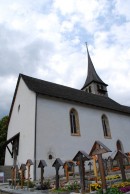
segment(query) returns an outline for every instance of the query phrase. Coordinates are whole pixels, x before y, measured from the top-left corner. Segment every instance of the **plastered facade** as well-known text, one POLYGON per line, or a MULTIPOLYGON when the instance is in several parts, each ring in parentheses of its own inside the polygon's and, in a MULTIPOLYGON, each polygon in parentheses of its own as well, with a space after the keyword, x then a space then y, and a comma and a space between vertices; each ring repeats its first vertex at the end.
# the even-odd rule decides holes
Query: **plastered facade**
MULTIPOLYGON (((45 176, 51 176, 55 174, 55 170, 51 166, 55 159, 59 158, 63 161, 70 160, 74 157, 79 150, 84 150, 89 154, 91 148, 96 140, 99 140, 106 145, 113 153, 116 149, 116 143, 118 139, 123 143, 124 151, 129 153, 130 149, 130 144, 129 140, 130 132, 130 117, 125 115, 120 114, 116 112, 112 112, 105 110, 97 109, 93 107, 60 100, 49 97, 45 97, 39 96, 37 103, 37 129, 36 142, 37 148, 36 146, 36 151, 37 165, 40 159, 44 159, 47 163, 48 167, 46 167, 45 172, 45 176), (73 108, 77 110, 79 118, 80 132, 80 136, 72 136, 71 134, 69 113, 71 108, 73 108), (102 123, 101 118, 104 113, 109 121, 111 135, 111 139, 104 138, 102 123), (52 154, 53 158, 52 161, 48 159, 49 154, 52 154)), ((39 170, 37 170, 37 179, 39 175, 39 170)), ((60 171, 62 174, 63 170, 60 171)), ((111 155, 112 153, 107 154, 111 155)))
MULTIPOLYGON (((8 128, 8 134, 7 139, 9 139, 15 135, 20 132, 19 149, 19 153, 17 158, 17 162, 19 168, 20 167, 22 163, 26 164, 27 159, 33 159, 34 157, 34 140, 35 120, 35 108, 36 94, 30 90, 28 89, 26 85, 22 79, 20 79, 19 87, 18 88, 17 93, 14 104, 10 120, 8 128)), ((8 150, 6 148, 5 165, 13 165, 13 160, 8 150)), ((31 167, 31 173, 33 177, 33 167, 31 167)), ((10 149, 11 148, 11 144, 9 144, 10 149)))

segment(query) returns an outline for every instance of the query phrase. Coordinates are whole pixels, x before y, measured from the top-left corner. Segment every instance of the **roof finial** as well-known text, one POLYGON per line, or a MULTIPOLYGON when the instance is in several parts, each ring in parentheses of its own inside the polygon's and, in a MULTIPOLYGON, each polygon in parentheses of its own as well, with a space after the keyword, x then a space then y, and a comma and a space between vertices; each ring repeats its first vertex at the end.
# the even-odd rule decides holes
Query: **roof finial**
POLYGON ((88 45, 86 41, 85 43, 88 56, 89 54, 88 49, 88 45))
POLYGON ((88 50, 87 42, 85 42, 86 47, 88 50))

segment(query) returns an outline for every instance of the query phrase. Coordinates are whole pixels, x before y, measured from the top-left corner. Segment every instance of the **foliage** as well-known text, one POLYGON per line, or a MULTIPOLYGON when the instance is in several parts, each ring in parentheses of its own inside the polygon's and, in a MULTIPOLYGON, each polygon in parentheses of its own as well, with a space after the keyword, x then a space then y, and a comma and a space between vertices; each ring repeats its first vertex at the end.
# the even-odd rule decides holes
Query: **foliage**
MULTIPOLYGON (((129 180, 130 182, 129 178, 126 182, 122 182, 113 184, 112 187, 107 189, 106 194, 120 194, 125 193, 129 191, 130 191, 130 184, 129 180)), ((97 194, 102 194, 102 189, 99 189, 97 192, 97 194)))
POLYGON ((112 171, 119 171, 121 169, 118 167, 114 167, 113 166, 112 171))
POLYGON ((130 186, 125 186, 127 187, 120 188, 120 190, 122 193, 126 193, 126 192, 130 191, 130 186))
POLYGON ((5 148, 4 144, 5 144, 7 138, 7 134, 8 120, 8 116, 3 117, 0 121, 0 165, 4 165, 5 152, 5 148))
POLYGON ((122 178, 121 177, 120 175, 110 175, 112 176, 108 176, 107 175, 106 180, 110 180, 122 178))
POLYGON ((122 192, 117 188, 108 188, 106 192, 106 194, 122 194, 122 192))
POLYGON ((43 184, 43 189, 42 187, 43 190, 50 189, 51 185, 50 187, 50 181, 48 180, 46 181, 44 181, 43 184))
MULTIPOLYGON (((108 188, 105 194, 124 194, 117 188, 108 188)), ((103 193, 102 189, 100 189, 95 193, 98 194, 102 194, 103 193)))
POLYGON ((76 191, 80 189, 80 183, 79 185, 78 181, 75 181, 71 183, 68 183, 65 187, 66 190, 69 191, 76 191))
POLYGON ((92 191, 96 191, 100 189, 101 189, 101 184, 97 183, 94 183, 90 185, 92 191))
POLYGON ((102 194, 103 193, 102 189, 100 189, 95 193, 98 194, 102 194))
POLYGON ((50 181, 51 180, 46 180, 48 181, 44 181, 42 187, 40 186, 42 185, 37 186, 37 188, 35 189, 40 190, 46 190, 51 188, 50 181))
POLYGON ((60 188, 52 190, 50 191, 55 192, 59 192, 57 193, 62 192, 68 191, 67 190, 67 189, 63 187, 60 187, 60 188))
MULTIPOLYGON (((120 169, 120 167, 116 166, 117 167, 113 167, 112 170, 113 171, 119 171, 120 169)), ((126 169, 130 169, 130 165, 128 164, 124 164, 124 168, 126 169)))
MULTIPOLYGON (((120 182, 122 183, 118 183, 111 186, 113 187, 107 189, 106 194, 120 194, 125 193, 129 191, 130 191, 130 182, 120 182)), ((102 194, 102 189, 100 190, 98 190, 97 194, 102 194)))
POLYGON ((130 186, 130 182, 126 181, 128 182, 123 182, 117 183, 112 185, 112 188, 120 188, 128 186, 130 186))
POLYGON ((68 182, 65 186, 64 184, 64 187, 61 187, 52 191, 57 192, 66 192, 64 191, 69 192, 73 191, 77 192, 78 191, 79 192, 80 187, 81 189, 79 182, 78 184, 78 180, 77 182, 76 180, 72 182, 68 182))
MULTIPOLYGON (((110 176, 106 176, 106 180, 110 180, 119 179, 122 177, 119 175, 108 175, 110 176)), ((98 176, 98 180, 101 180, 100 176, 99 178, 98 176)))
POLYGON ((29 186, 29 188, 33 188, 35 185, 36 184, 32 181, 29 181, 29 185, 28 185, 28 181, 25 181, 24 183, 24 187, 25 186, 29 186))
POLYGON ((118 188, 122 193, 126 193, 126 192, 130 191, 130 184, 129 180, 130 182, 129 178, 126 182, 117 183, 112 185, 112 188, 118 188))

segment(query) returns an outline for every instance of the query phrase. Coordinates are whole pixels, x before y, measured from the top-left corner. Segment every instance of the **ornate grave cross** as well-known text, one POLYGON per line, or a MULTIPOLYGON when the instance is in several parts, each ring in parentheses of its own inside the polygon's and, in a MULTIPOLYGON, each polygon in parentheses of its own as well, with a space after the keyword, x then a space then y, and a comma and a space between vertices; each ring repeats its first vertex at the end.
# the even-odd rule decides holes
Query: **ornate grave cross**
POLYGON ((21 190, 23 187, 23 185, 25 177, 26 164, 21 164, 20 168, 21 182, 21 190))
POLYGON ((74 174, 74 169, 75 163, 74 162, 70 160, 71 161, 66 161, 63 166, 63 167, 65 171, 66 176, 66 180, 68 183, 69 179, 69 169, 73 167, 73 172, 74 174))
POLYGON ((75 156, 73 159, 73 161, 76 161, 79 167, 80 180, 81 186, 81 192, 84 193, 85 191, 85 168, 84 164, 85 166, 84 162, 92 159, 87 153, 83 151, 79 151, 75 156))
POLYGON ((27 186, 29 189, 30 179, 30 166, 34 164, 33 163, 31 159, 28 159, 26 163, 27 169, 28 178, 27 176, 28 181, 27 186))
POLYGON ((96 155, 98 156, 98 160, 100 172, 102 184, 103 193, 105 193, 107 188, 105 176, 105 171, 103 162, 102 158, 102 154, 109 152, 111 152, 111 150, 104 145, 104 144, 99 141, 95 141, 95 142, 91 150, 89 155, 91 156, 96 155))
POLYGON ((44 176, 44 167, 48 165, 46 164, 45 160, 40 160, 38 167, 39 168, 41 168, 41 190, 43 188, 43 184, 44 176))
POLYGON ((114 158, 114 160, 118 160, 119 162, 121 172, 123 181, 126 181, 125 168, 124 170, 123 162, 123 158, 129 159, 127 158, 129 157, 120 150, 118 150, 114 158))
POLYGON ((13 165, 11 169, 12 173, 11 172, 12 176, 12 188, 14 186, 15 188, 16 184, 16 176, 18 168, 18 166, 16 164, 14 167, 13 165))
POLYGON ((59 169, 62 165, 63 167, 63 163, 60 158, 57 158, 54 162, 52 166, 53 167, 55 167, 56 171, 56 189, 60 188, 59 187, 59 169))

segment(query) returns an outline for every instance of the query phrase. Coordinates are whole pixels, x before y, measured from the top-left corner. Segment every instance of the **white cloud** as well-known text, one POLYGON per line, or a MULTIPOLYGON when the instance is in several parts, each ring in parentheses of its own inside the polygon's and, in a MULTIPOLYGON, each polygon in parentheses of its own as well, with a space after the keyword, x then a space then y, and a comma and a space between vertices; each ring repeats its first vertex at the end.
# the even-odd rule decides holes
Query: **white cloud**
POLYGON ((73 40, 72 38, 72 44, 76 45, 80 44, 80 40, 78 36, 75 36, 73 40))
POLYGON ((129 0, 125 0, 125 2, 121 0, 115 0, 115 6, 116 4, 115 11, 117 15, 123 15, 128 21, 130 18, 130 1, 129 0))
POLYGON ((130 14, 128 10, 129 4, 128 0, 124 3, 118 0, 113 1, 103 0, 43 0, 27 0, 1 0, 0 5, 0 79, 5 81, 2 89, 1 87, 1 98, 6 99, 6 104, 0 103, 3 111, 2 115, 10 109, 5 106, 10 104, 18 74, 21 72, 25 74, 72 87, 81 88, 85 81, 87 72, 87 61, 85 44, 86 40, 88 42, 90 54, 94 65, 99 75, 103 81, 109 84, 109 94, 120 102, 130 104, 128 97, 130 98, 125 92, 130 90, 128 82, 130 82, 130 69, 129 65, 130 61, 130 42, 129 35, 130 27, 129 18, 130 14), (10 82, 10 90, 8 90, 9 79, 14 80, 10 82), (8 88, 5 91, 4 88, 8 88))
POLYGON ((7 115, 8 115, 10 107, 11 107, 12 96, 15 89, 16 82, 17 78, 13 76, 3 76, 5 77, 0 77, 0 92, 1 90, 0 95, 0 100, 1 98, 0 105, 0 117, 7 115))
POLYGON ((54 7, 55 9, 59 9, 63 15, 70 14, 72 14, 74 12, 75 8, 75 1, 73 0, 69 0, 63 1, 59 0, 55 0, 54 3, 54 7))
POLYGON ((65 31, 69 32, 72 32, 73 28, 73 23, 72 23, 69 21, 64 21, 61 26, 61 32, 67 32, 65 31))
MULTIPOLYGON (((76 25, 77 23, 83 28, 90 33, 91 32, 92 34, 92 31, 97 29, 99 26, 97 21, 95 21, 99 16, 100 14, 104 15, 105 13, 105 11, 108 5, 108 2, 105 0, 98 0, 100 1, 94 0, 89 1, 83 0, 69 0, 63 1, 59 0, 55 0, 54 7, 55 8, 61 12, 61 14, 71 21, 71 24, 76 25)), ((66 22, 68 21, 63 21, 66 22)))

